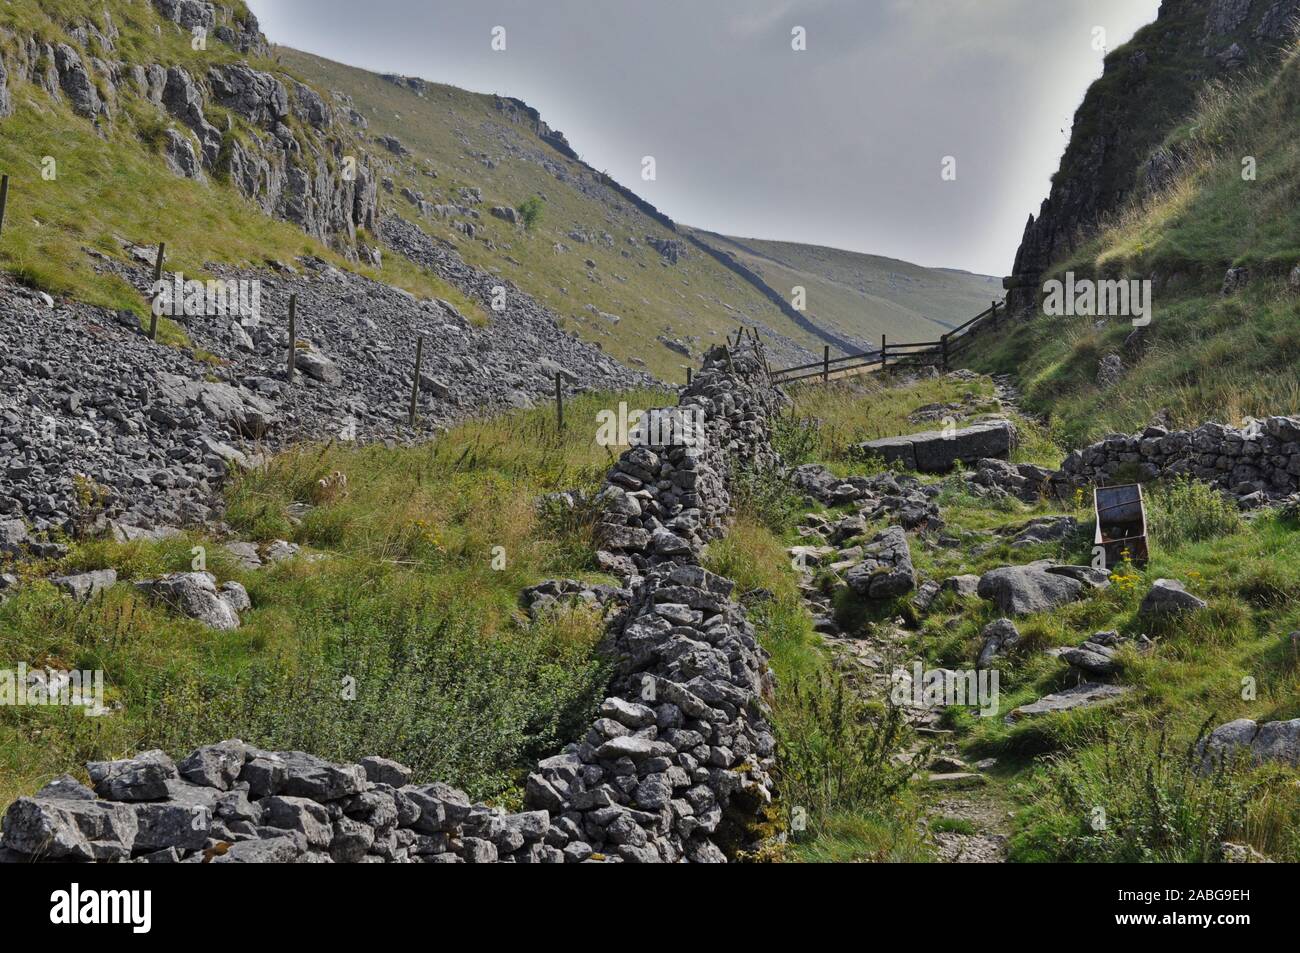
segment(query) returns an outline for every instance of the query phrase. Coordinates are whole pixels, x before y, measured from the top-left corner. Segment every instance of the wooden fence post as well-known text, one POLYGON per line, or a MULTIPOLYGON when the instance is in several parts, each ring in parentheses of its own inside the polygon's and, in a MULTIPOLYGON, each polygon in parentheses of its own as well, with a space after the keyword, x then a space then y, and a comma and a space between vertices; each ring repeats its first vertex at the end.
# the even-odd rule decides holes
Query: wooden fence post
POLYGON ((555 376, 555 392, 557 423, 557 430, 562 431, 564 427, 563 400, 562 381, 562 374, 558 371, 555 376))
POLYGON ((823 383, 829 383, 829 364, 830 360, 829 355, 830 349, 829 345, 824 345, 823 362, 823 383))
POLYGON ((165 243, 160 241, 155 262, 153 280, 150 297, 150 317, 149 336, 150 340, 156 340, 158 319, 154 308, 156 289, 161 280, 165 257, 165 243))
POLYGON ((289 302, 288 327, 288 343, 286 363, 286 380, 292 382, 295 368, 296 350, 296 334, 297 330, 296 315, 296 294, 291 294, 289 302))
POLYGON ((949 359, 948 346, 949 336, 946 332, 941 338, 942 369, 946 372, 949 370, 949 359))
POLYGON ((409 426, 414 427, 416 422, 418 397, 420 388, 420 377, 424 339, 424 335, 418 335, 417 340, 412 390, 409 409, 408 420, 409 426))
POLYGON ((881 339, 881 365, 883 369, 887 364, 887 338, 885 334, 882 334, 881 339))
POLYGON ((9 174, 0 176, 0 233, 2 235, 9 188, 9 174))
POLYGON ((692 383, 692 369, 689 365, 686 369, 686 383, 687 387, 690 387, 692 383))
POLYGON ((992 327, 996 330, 999 324, 998 309, 998 303, 996 300, 992 302, 992 327))

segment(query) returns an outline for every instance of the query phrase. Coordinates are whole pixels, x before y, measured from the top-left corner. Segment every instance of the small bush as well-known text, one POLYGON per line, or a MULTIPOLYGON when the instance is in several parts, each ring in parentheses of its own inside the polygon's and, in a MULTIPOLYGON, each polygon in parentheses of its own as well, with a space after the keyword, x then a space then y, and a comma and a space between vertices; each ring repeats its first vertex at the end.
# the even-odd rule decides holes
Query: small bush
POLYGON ((796 466, 815 461, 818 457, 818 450, 821 439, 821 421, 815 418, 805 418, 778 416, 773 423, 772 432, 772 442, 774 448, 780 455, 785 466, 796 466))
POLYGON ((532 196, 520 204, 517 209, 521 216, 526 229, 530 231, 541 221, 543 215, 544 201, 538 196, 532 196))
POLYGON ((1219 492, 1206 484, 1180 476, 1175 482, 1157 490, 1152 496, 1152 511, 1149 529, 1156 541, 1166 549, 1174 549, 1184 545, 1236 534, 1243 528, 1244 522, 1238 508, 1219 492))
POLYGON ((899 764, 893 757, 902 747, 907 731, 901 710, 891 705, 879 714, 868 709, 837 674, 824 671, 793 679, 779 691, 775 712, 778 776, 781 798, 792 809, 801 808, 806 813, 809 834, 817 834, 819 825, 837 814, 878 812, 905 789, 915 769, 909 764, 899 764))
POLYGON ((1220 860, 1222 842, 1246 838, 1252 803, 1265 791, 1268 781, 1252 774, 1244 763, 1228 763, 1202 774, 1195 746, 1208 730, 1209 721, 1185 751, 1173 751, 1163 730, 1156 738, 1146 729, 1133 727, 1116 734, 1103 727, 1091 746, 1051 759, 1045 777, 1037 782, 1028 826, 1013 840, 1012 851, 1017 858, 1083 862, 1212 862, 1220 860))
POLYGON ((805 509, 800 497, 792 491, 779 472, 769 469, 750 469, 738 471, 733 477, 732 502, 737 515, 751 518, 777 533, 783 533, 805 509))

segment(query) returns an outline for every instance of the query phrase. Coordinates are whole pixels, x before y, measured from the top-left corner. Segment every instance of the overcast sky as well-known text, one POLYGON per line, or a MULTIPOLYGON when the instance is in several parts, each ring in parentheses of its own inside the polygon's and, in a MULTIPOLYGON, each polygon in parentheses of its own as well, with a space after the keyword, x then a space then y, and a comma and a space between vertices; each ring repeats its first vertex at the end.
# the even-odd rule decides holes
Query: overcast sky
POLYGON ((1102 50, 1118 47, 1158 12, 1158 0, 365 0, 248 0, 270 40, 379 72, 400 72, 473 90, 516 96, 535 106, 593 167, 606 170, 680 222, 736 235, 816 243, 997 275, 1009 272, 1026 218, 1045 197, 1083 92, 1101 72, 1102 50), (649 154, 656 159, 657 180, 642 181, 640 161, 649 154), (943 181, 941 168, 949 155, 956 160, 956 181, 943 181), (505 52, 492 51, 492 30, 505 27, 505 52), (792 50, 793 28, 806 30, 806 51, 792 50))

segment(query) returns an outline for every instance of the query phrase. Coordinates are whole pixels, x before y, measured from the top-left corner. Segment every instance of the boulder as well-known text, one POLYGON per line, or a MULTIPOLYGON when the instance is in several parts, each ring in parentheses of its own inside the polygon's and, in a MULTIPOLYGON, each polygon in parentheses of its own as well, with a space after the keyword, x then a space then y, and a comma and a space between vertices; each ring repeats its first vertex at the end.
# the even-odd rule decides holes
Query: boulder
POLYGON ((1146 616, 1162 616, 1175 615, 1202 610, 1208 608, 1208 603, 1187 592, 1183 584, 1175 580, 1157 579, 1139 607, 1139 614, 1146 616))
POLYGON ((1069 577, 1049 572, 1039 565, 1005 567, 989 571, 981 576, 977 591, 981 598, 993 601, 1001 612, 1011 616, 1028 615, 1051 610, 1082 598, 1084 584, 1069 577))
POLYGON ((863 547, 862 562, 845 573, 845 582, 853 592, 864 599, 879 600, 901 597, 916 588, 916 578, 906 534, 901 527, 892 527, 874 537, 872 541, 863 547))
POLYGON ((865 455, 882 457, 886 463, 899 463, 906 469, 930 473, 947 473, 959 463, 972 465, 985 458, 1008 458, 1014 442, 1014 430, 1010 421, 1000 420, 951 431, 932 431, 869 442, 859 445, 858 450, 865 455))
POLYGON ((19 554, 24 546, 30 542, 30 537, 25 523, 20 519, 5 519, 0 521, 0 552, 13 555, 19 554))
POLYGON ((219 594, 212 574, 205 572, 170 573, 155 580, 138 582, 137 586, 141 591, 184 615, 197 620, 211 628, 224 631, 236 629, 240 626, 239 615, 228 599, 219 594))
POLYGON ((181 776, 192 783, 222 790, 230 790, 239 778, 247 758, 248 748, 241 740, 229 740, 197 749, 177 764, 177 768, 181 776))
POLYGON ((49 581, 77 601, 86 601, 117 584, 117 572, 111 568, 79 574, 53 577, 49 581))
POLYGON ((328 385, 334 386, 342 383, 342 372, 335 363, 315 349, 298 349, 295 354, 295 367, 309 377, 328 385))
POLYGON ((138 833, 137 815, 132 805, 103 801, 20 798, 10 805, 4 816, 4 848, 33 859, 82 861, 119 860, 129 857, 138 833))
POLYGON ((380 757, 371 756, 363 758, 358 762, 364 771, 368 780, 374 783, 383 783, 395 788, 402 787, 409 783, 411 770, 398 762, 380 757))
POLYGON ((1132 687, 1106 684, 1091 684, 1085 683, 1044 697, 1034 702, 1018 707, 1008 714, 1006 721, 1012 723, 1032 716, 1062 712, 1108 704, 1116 701, 1133 691, 1132 687))
POLYGON ((279 792, 287 796, 308 798, 316 801, 325 802, 358 793, 365 789, 367 782, 365 769, 358 765, 339 765, 310 754, 294 751, 275 753, 284 767, 284 776, 279 792))
POLYGON ((1021 640, 1021 635, 1011 620, 1003 618, 994 621, 985 626, 981 633, 983 643, 977 662, 977 668, 982 669, 990 668, 996 658, 1015 648, 1021 640))
POLYGON ((1196 745, 1201 759, 1201 771, 1214 771, 1221 763, 1235 758, 1247 750, 1253 764, 1277 763, 1300 768, 1300 717, 1286 722, 1267 722, 1259 724, 1248 718, 1240 718, 1234 722, 1222 724, 1196 745))
POLYGON ((169 796, 168 782, 178 778, 177 765, 163 752, 157 749, 141 753, 131 758, 114 761, 87 763, 86 768, 96 793, 101 797, 115 801, 139 801, 160 800, 169 796))

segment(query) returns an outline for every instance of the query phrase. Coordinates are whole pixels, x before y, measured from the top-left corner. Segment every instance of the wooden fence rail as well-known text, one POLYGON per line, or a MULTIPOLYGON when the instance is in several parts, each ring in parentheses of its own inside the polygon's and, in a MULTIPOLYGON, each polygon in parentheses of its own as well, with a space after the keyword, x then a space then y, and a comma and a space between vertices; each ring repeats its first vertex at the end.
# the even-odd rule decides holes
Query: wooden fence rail
POLYGON ((831 358, 829 346, 825 347, 822 360, 771 371, 773 384, 785 384, 821 378, 824 383, 829 382, 832 375, 842 375, 878 366, 883 367, 893 365, 916 366, 935 365, 947 370, 952 358, 966 349, 978 331, 987 326, 998 327, 1006 306, 996 300, 989 308, 948 332, 935 341, 892 343, 882 334, 880 349, 831 358))

